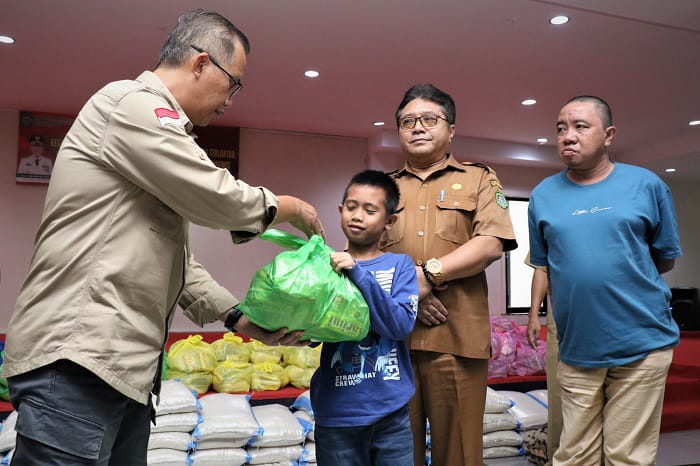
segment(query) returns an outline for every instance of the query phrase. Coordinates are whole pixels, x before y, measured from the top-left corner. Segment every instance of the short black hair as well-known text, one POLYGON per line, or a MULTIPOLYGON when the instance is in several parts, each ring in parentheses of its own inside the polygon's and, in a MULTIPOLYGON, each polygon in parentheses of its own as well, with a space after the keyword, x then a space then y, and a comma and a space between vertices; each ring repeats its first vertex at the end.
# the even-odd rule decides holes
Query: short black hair
POLYGON ((395 115, 397 126, 398 127, 401 112, 407 104, 416 99, 424 99, 440 105, 445 114, 448 124, 454 124, 456 117, 456 110, 454 101, 451 96, 431 84, 417 84, 408 89, 399 105, 395 115))
POLYGON ((586 95, 581 95, 568 100, 565 105, 575 102, 589 102, 594 104, 601 120, 603 124, 604 128, 606 128, 613 125, 613 121, 612 114, 609 104, 605 100, 601 98, 596 96, 586 95))
POLYGON ((198 53, 192 46, 200 47, 225 65, 233 62, 236 40, 238 38, 247 56, 250 51, 250 43, 245 34, 226 18, 215 12, 203 9, 197 9, 182 15, 178 20, 178 24, 170 33, 162 48, 157 66, 173 67, 180 65, 186 61, 191 55, 198 53))
POLYGON ((343 195, 342 202, 344 204, 347 198, 349 189, 354 185, 360 185, 377 187, 385 191, 385 199, 384 203, 387 216, 393 215, 396 211, 400 198, 400 194, 399 189, 395 181, 387 174, 381 171, 373 170, 365 170, 353 176, 346 188, 343 195))

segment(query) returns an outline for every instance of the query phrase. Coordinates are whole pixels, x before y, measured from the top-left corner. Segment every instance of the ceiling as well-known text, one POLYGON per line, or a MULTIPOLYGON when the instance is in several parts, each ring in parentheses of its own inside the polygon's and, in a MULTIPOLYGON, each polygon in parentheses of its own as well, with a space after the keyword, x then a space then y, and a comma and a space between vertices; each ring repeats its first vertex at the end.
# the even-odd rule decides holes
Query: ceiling
POLYGON ((221 0, 121 0, 112 2, 76 0, 5 0, 0 3, 0 33, 15 37, 15 45, 0 44, 0 108, 75 114, 94 91, 109 81, 135 77, 144 69, 153 69, 163 42, 181 13, 200 7, 216 10, 229 18, 247 34, 252 44, 242 90, 227 113, 214 123, 219 125, 367 138, 369 152, 391 152, 397 150, 393 114, 405 90, 415 83, 430 82, 451 94, 457 103, 457 152, 464 159, 503 164, 559 167, 553 144, 556 113, 568 98, 582 94, 600 95, 611 104, 618 133, 611 153, 618 160, 647 166, 666 178, 700 181, 700 126, 688 126, 690 120, 700 120, 700 1, 696 0, 221 0), (572 20, 564 26, 552 26, 547 20, 556 14, 566 14, 572 20), (318 79, 308 79, 302 74, 307 68, 320 71, 318 79), (519 103, 525 98, 537 98, 537 104, 526 108, 519 103), (667 166, 678 169, 672 176, 662 172, 667 166), (550 142, 539 147, 536 138, 547 137, 550 142), (371 125, 378 120, 387 122, 383 128, 371 125))

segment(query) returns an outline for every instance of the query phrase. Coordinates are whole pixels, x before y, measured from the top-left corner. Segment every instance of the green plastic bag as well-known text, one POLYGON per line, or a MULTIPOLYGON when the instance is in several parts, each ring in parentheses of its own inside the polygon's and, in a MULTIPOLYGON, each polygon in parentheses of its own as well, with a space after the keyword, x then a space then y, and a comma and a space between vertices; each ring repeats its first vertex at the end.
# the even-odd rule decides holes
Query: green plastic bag
POLYGON ((314 235, 307 241, 297 236, 272 228, 260 236, 282 247, 295 250, 281 252, 268 264, 259 269, 254 276, 245 298, 238 308, 256 325, 272 331, 285 327, 290 330, 305 330, 302 339, 328 342, 349 341, 359 341, 367 335, 370 324, 369 309, 360 291, 345 274, 339 274, 333 270, 330 259, 333 249, 326 245, 322 237, 314 235))

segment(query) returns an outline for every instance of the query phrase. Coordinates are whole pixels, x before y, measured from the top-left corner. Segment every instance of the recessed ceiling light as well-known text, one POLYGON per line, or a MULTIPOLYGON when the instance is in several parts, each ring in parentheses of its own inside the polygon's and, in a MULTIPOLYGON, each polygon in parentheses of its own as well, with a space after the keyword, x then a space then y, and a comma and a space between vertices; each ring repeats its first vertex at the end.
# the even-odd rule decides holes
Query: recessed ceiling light
POLYGON ((304 74, 305 76, 311 78, 315 78, 319 76, 320 74, 318 71, 314 70, 308 70, 304 72, 304 74))
POLYGON ((0 43, 11 44, 15 42, 15 41, 12 37, 4 35, 0 35, 0 43))
POLYGON ((569 22, 569 17, 568 17, 564 15, 559 15, 551 18, 549 22, 553 25, 561 25, 565 24, 569 22))
POLYGON ((384 126, 385 124, 385 122, 381 121, 377 121, 373 122, 373 125, 376 126, 384 126))
POLYGON ((677 171, 676 170, 675 168, 668 168, 664 170, 666 171, 665 172, 669 173, 673 173, 677 171))
POLYGON ((536 104, 537 101, 534 99, 526 99, 522 101, 521 104, 525 106, 530 106, 536 104))
POLYGON ((546 138, 538 138, 537 141, 537 143, 541 145, 542 144, 544 144, 548 142, 548 139, 546 138))
POLYGON ((690 127, 691 126, 695 126, 700 125, 700 120, 693 120, 689 122, 690 127))

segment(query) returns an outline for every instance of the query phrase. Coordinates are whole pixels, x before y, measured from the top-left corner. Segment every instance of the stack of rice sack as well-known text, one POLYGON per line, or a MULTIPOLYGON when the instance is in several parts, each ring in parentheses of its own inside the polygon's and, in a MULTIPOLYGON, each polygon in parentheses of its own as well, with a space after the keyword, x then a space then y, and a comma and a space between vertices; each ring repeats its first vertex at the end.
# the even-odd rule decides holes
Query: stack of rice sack
MULTIPOLYGON (((544 425, 543 427, 530 429, 523 432, 524 448, 528 462, 538 465, 543 465, 548 461, 547 438, 547 432, 548 426, 544 425)), ((545 408, 545 417, 548 410, 547 389, 527 391, 526 395, 530 396, 538 403, 545 408)), ((538 407, 540 417, 542 409, 538 407)), ((541 423, 542 419, 537 419, 537 423, 541 423)))
POLYGON ((299 462, 303 454, 302 445, 306 438, 311 424, 294 416, 288 407, 280 404, 269 404, 253 407, 253 413, 261 428, 261 434, 251 441, 246 448, 249 464, 262 464, 299 462))
POLYGON ((196 426, 201 421, 200 412, 201 407, 194 392, 181 382, 174 380, 162 381, 160 396, 152 401, 156 412, 155 423, 151 425, 151 431, 149 439, 147 461, 149 466, 165 466, 188 465, 188 452, 193 448, 192 433, 196 426))
POLYGON ((304 427, 307 433, 303 445, 302 455, 300 463, 311 466, 315 466, 316 462, 315 437, 314 438, 315 422, 314 414, 310 400, 310 392, 307 390, 296 398, 291 408, 293 414, 304 427))
POLYGON ((518 418, 511 412, 517 404, 504 394, 509 392, 496 391, 487 386, 487 392, 483 426, 483 458, 494 458, 518 456, 524 454, 522 435, 518 432, 522 425, 518 418))
POLYGON ((537 350, 533 349, 527 341, 525 328, 518 325, 514 320, 500 317, 491 317, 491 343, 493 356, 489 361, 489 368, 488 377, 522 376, 541 374, 545 373, 546 345, 545 341, 539 341, 537 350))
POLYGON ((10 464, 16 443, 16 433, 15 428, 18 412, 13 410, 4 420, 0 428, 0 465, 10 464))
POLYGON ((244 447, 262 434, 262 430, 253 413, 249 400, 249 395, 240 395, 224 393, 215 393, 200 397, 202 423, 197 425, 192 434, 194 449, 190 454, 191 464, 195 466, 213 466, 224 465, 237 466, 247 463, 249 459, 248 455, 244 447))

